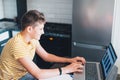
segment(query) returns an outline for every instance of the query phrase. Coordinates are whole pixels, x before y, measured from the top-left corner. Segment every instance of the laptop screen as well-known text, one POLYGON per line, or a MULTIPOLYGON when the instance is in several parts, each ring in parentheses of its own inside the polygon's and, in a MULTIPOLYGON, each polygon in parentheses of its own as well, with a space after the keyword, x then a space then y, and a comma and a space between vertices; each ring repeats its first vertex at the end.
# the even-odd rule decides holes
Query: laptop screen
POLYGON ((104 79, 105 78, 106 78, 111 69, 115 62, 117 58, 117 56, 115 52, 111 43, 110 42, 109 46, 108 46, 106 51, 102 59, 101 64, 103 72, 104 79))

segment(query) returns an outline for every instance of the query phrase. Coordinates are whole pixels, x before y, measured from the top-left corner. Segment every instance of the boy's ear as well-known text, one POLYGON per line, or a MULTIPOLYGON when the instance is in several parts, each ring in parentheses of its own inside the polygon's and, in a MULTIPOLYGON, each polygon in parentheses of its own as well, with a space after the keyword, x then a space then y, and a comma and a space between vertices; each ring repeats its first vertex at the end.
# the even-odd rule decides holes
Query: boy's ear
POLYGON ((28 32, 31 32, 32 31, 32 27, 30 26, 28 26, 27 29, 28 32))

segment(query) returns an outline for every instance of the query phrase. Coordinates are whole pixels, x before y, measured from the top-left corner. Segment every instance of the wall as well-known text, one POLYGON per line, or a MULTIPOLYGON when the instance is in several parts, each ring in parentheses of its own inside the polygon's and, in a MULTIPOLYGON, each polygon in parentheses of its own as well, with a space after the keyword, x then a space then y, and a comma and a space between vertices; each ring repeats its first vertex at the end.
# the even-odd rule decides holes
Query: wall
POLYGON ((0 18, 1 20, 4 16, 3 7, 3 2, 4 1, 0 0, 0 18))
POLYGON ((27 0, 27 6, 28 10, 32 9, 36 9, 44 13, 48 22, 52 22, 65 23, 72 23, 72 4, 73 0, 27 0))
POLYGON ((118 71, 119 75, 120 73, 120 0, 115 0, 114 14, 113 28, 112 31, 112 41, 113 45, 115 48, 115 50, 117 54, 118 58, 116 64, 117 65, 119 70, 118 71))
POLYGON ((4 18, 13 18, 17 16, 17 9, 16 4, 16 0, 3 0, 4 13, 4 18))

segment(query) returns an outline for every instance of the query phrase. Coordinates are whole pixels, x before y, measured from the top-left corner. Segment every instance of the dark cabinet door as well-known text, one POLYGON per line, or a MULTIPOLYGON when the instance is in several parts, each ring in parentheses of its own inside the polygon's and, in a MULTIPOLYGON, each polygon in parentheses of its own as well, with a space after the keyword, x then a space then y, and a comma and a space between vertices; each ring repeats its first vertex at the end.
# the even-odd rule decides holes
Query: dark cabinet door
POLYGON ((58 56, 62 56, 66 57, 64 56, 70 57, 71 54, 70 53, 71 49, 70 51, 71 47, 70 46, 71 41, 70 43, 70 38, 63 38, 61 37, 49 36, 50 35, 44 36, 44 34, 40 40, 40 42, 44 49, 50 53, 54 54, 58 56))

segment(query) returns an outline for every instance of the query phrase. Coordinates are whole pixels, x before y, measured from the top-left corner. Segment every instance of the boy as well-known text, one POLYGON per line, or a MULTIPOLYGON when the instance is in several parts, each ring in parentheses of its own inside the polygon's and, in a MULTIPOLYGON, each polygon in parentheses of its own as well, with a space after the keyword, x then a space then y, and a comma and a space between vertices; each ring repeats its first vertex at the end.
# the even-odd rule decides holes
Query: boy
POLYGON ((23 15, 21 22, 21 32, 19 33, 14 37, 9 40, 3 49, 1 56, 0 63, 0 80, 22 80, 21 76, 32 76, 32 78, 30 79, 30 77, 26 78, 27 80, 31 80, 34 78, 33 80, 38 79, 43 79, 52 77, 68 73, 78 72, 82 72, 83 65, 81 64, 85 64, 85 59, 82 57, 69 58, 59 57, 55 55, 51 54, 50 54, 43 49, 39 42, 41 35, 44 34, 44 25, 46 21, 45 20, 44 14, 39 12, 40 11, 35 10, 31 10, 29 11, 23 15), (64 67, 53 69, 40 69, 32 60, 34 56, 35 52, 44 60, 50 62, 58 62, 67 63, 71 63, 71 64, 64 67))

